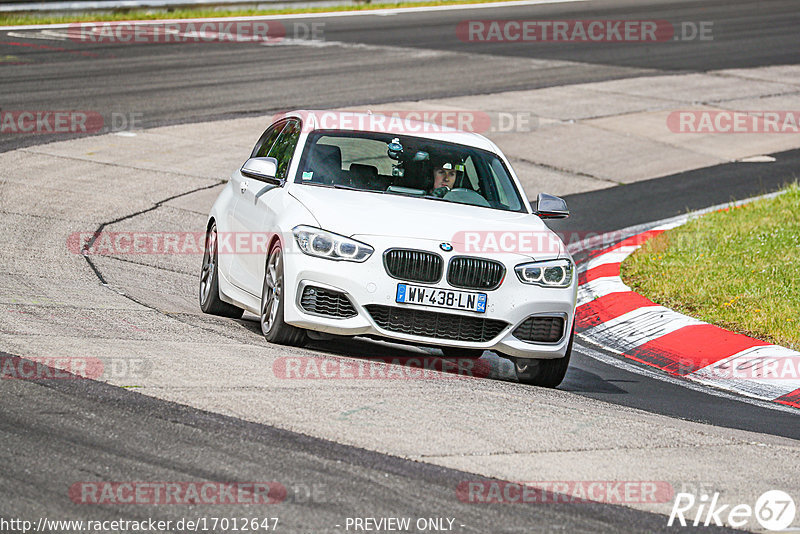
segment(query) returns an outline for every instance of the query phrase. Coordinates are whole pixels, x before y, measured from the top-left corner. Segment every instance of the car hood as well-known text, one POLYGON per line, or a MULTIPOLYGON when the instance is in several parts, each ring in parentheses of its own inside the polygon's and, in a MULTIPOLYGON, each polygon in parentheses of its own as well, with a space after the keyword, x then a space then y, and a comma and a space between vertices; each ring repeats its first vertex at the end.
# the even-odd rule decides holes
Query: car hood
POLYGON ((322 228, 348 237, 369 236, 386 236, 435 241, 453 244, 456 252, 513 253, 531 257, 556 257, 564 254, 564 246, 558 237, 535 215, 404 196, 311 186, 293 187, 289 193, 308 209, 319 222, 322 228))

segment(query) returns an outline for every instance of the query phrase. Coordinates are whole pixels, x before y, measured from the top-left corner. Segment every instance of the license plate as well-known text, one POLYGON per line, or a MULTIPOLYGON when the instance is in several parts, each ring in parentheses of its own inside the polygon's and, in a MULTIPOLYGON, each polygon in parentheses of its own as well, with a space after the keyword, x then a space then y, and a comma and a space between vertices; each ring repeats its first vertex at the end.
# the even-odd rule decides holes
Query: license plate
POLYGON ((467 310, 482 313, 486 312, 487 297, 486 293, 480 293, 425 287, 403 284, 397 284, 396 302, 462 310, 467 310))

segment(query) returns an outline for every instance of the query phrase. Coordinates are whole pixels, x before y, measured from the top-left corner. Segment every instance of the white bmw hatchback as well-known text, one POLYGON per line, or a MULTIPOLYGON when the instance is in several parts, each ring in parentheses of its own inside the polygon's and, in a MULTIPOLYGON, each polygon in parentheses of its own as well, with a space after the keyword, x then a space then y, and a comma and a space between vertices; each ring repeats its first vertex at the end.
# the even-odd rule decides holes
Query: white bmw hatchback
POLYGON ((210 211, 200 285, 200 306, 205 313, 239 318, 245 309, 258 315, 267 341, 295 346, 320 333, 350 336, 367 336, 440 348, 446 357, 478 357, 487 349, 514 361, 520 382, 555 388, 566 374, 572 346, 577 280, 574 262, 561 241, 541 220, 569 216, 564 200, 541 193, 532 209, 508 161, 495 144, 480 135, 407 120, 394 121, 370 114, 301 111, 283 114, 264 132, 244 165, 234 172, 210 211))

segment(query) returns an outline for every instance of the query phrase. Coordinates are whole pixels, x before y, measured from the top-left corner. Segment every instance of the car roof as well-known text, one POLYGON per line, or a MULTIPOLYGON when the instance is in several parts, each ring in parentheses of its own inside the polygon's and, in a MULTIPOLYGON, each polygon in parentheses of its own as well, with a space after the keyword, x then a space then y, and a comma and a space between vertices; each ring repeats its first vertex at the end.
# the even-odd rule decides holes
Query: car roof
MULTIPOLYGON (((303 120, 303 130, 307 132, 323 130, 363 131, 396 134, 450 142, 474 147, 496 152, 497 148, 489 139, 477 133, 465 131, 422 120, 416 120, 414 116, 423 116, 432 111, 394 111, 390 114, 366 112, 323 110, 293 110, 274 117, 275 120, 293 117, 303 120)), ((455 110, 437 113, 460 113, 455 110)))

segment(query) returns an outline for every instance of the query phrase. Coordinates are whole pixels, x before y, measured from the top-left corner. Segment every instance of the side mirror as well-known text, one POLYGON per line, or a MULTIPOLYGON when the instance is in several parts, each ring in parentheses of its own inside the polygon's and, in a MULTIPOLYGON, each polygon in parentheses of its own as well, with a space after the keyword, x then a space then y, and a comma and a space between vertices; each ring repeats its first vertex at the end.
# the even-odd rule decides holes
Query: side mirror
POLYGON ((540 193, 537 198, 536 209, 535 207, 534 213, 542 219, 561 219, 569 217, 569 210, 566 201, 561 198, 551 195, 543 193, 540 193))
POLYGON ((284 181, 276 178, 278 164, 276 158, 268 157, 261 157, 257 158, 251 158, 246 161, 240 171, 244 175, 255 179, 261 181, 275 184, 282 185, 284 181))

